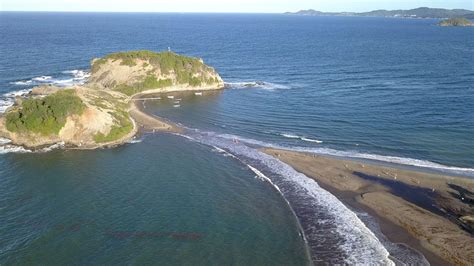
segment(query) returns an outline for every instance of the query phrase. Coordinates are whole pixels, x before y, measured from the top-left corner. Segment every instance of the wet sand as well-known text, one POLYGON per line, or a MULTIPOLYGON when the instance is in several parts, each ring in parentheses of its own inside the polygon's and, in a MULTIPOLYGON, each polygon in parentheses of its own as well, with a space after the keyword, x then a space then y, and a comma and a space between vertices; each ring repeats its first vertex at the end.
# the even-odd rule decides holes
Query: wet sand
MULTIPOLYGON (((182 128, 173 123, 169 121, 165 121, 165 120, 159 117, 148 114, 141 109, 141 105, 142 101, 138 98, 131 100, 131 106, 129 112, 134 121, 139 125, 142 130, 149 131, 163 131, 175 133, 179 133, 182 132, 182 128)), ((141 96, 146 98, 146 95, 141 96)))
POLYGON ((311 178, 315 179, 320 186, 332 193, 348 206, 357 210, 362 210, 368 213, 377 220, 383 234, 392 242, 405 244, 421 252, 432 265, 444 265, 448 264, 463 265, 471 265, 474 260, 474 239, 472 233, 472 224, 467 221, 474 216, 474 210, 472 198, 474 189, 474 180, 466 178, 440 175, 400 169, 379 165, 339 159, 306 153, 272 149, 262 149, 266 153, 276 157, 311 178))

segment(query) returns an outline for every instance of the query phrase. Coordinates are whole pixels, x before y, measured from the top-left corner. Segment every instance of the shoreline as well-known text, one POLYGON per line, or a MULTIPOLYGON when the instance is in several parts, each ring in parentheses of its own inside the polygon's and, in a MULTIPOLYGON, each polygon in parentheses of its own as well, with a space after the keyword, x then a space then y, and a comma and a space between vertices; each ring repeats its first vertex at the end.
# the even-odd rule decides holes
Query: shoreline
POLYGON ((401 169, 370 163, 348 160, 338 159, 328 156, 270 148, 261 148, 262 151, 288 164, 296 170, 317 181, 320 186, 334 195, 345 204, 354 210, 368 213, 377 223, 383 235, 392 243, 401 243, 423 254, 426 259, 433 265, 445 265, 449 263, 461 265, 466 265, 474 259, 474 250, 469 243, 474 243, 472 235, 462 229, 448 217, 457 214, 448 212, 463 210, 472 217, 473 210, 472 206, 463 202, 453 194, 455 190, 447 184, 454 184, 456 188, 462 187, 467 191, 474 191, 474 180, 461 177, 452 177, 401 169), (430 204, 443 202, 440 208, 448 213, 436 212, 437 208, 430 208, 430 204), (402 194, 405 189, 407 195, 402 194))
MULTIPOLYGON (((57 138, 50 141, 46 141, 40 145, 29 145, 10 143, 10 144, 28 151, 40 151, 46 148, 57 145, 62 145, 62 148, 66 150, 93 150, 103 148, 111 148, 125 144, 138 135, 140 129, 156 132, 163 132, 180 133, 184 130, 179 126, 172 122, 156 116, 147 113, 136 103, 146 96, 162 94, 174 92, 197 92, 221 90, 225 87, 218 85, 220 86, 204 86, 200 87, 178 86, 174 86, 166 88, 146 90, 127 97, 129 106, 127 111, 133 126, 132 130, 125 135, 116 140, 104 143, 99 143, 79 145, 69 144, 64 145, 62 141, 57 138)), ((3 127, 4 113, 0 113, 0 137, 11 140, 3 127)), ((107 91, 112 95, 120 95, 121 97, 126 96, 121 93, 113 91, 107 91)))
MULTIPOLYGON (((467 191, 474 191, 474 180, 464 177, 445 176, 438 173, 402 167, 398 168, 388 163, 356 158, 344 158, 328 155, 323 155, 270 148, 261 148, 262 151, 288 164, 296 170, 317 181, 320 186, 335 196, 352 210, 368 213, 380 228, 381 233, 392 243, 405 245, 416 251, 420 252, 432 265, 444 265, 451 263, 463 265, 472 258, 472 248, 467 250, 460 245, 473 241, 472 232, 470 236, 459 228, 459 224, 447 219, 448 214, 438 213, 428 205, 434 201, 427 200, 421 195, 421 202, 411 201, 392 191, 394 184, 386 182, 395 180, 408 186, 412 186, 425 193, 425 190, 442 191, 442 196, 450 201, 444 207, 459 208, 460 204, 454 196, 449 197, 447 182, 456 183, 461 188, 467 187, 467 191), (450 242, 434 243, 430 242, 432 237, 437 238, 441 231, 441 238, 445 237, 450 242), (402 222, 403 218, 412 216, 416 217, 402 222), (435 230, 434 234, 429 234, 427 230, 435 230), (323 169, 329 166, 334 169, 323 169), (458 238, 466 240, 462 242, 458 238), (449 235, 454 235, 454 239, 449 235)), ((88 150, 118 146, 126 143, 142 130, 157 132, 182 133, 184 128, 170 121, 146 112, 140 104, 147 96, 163 94, 173 92, 198 92, 206 90, 183 90, 179 88, 157 92, 153 90, 139 93, 130 97, 128 111, 134 126, 133 130, 119 140, 94 147, 64 147, 64 149, 79 149, 88 150)), ((471 207, 469 214, 472 218, 474 211, 471 207)))

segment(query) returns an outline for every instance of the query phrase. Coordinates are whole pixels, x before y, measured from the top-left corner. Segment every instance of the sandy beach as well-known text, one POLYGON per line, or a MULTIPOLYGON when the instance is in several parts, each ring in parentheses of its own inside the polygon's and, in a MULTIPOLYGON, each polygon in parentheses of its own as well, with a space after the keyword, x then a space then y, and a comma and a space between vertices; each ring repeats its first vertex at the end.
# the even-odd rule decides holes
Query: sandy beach
POLYGON ((474 239, 472 235, 472 221, 474 212, 473 203, 474 180, 468 178, 448 176, 394 168, 370 163, 345 160, 306 153, 272 149, 263 149, 265 153, 276 157, 311 178, 315 179, 319 185, 333 194, 351 208, 365 211, 375 218, 379 224, 382 232, 392 243, 403 243, 421 252, 432 265, 443 265, 447 263, 455 265, 471 265, 474 260, 474 239))
POLYGON ((142 130, 151 131, 162 131, 178 133, 183 130, 178 126, 173 123, 168 121, 164 121, 164 120, 158 117, 148 114, 142 110, 140 104, 142 100, 136 99, 131 100, 131 105, 129 113, 132 118, 139 126, 142 130))

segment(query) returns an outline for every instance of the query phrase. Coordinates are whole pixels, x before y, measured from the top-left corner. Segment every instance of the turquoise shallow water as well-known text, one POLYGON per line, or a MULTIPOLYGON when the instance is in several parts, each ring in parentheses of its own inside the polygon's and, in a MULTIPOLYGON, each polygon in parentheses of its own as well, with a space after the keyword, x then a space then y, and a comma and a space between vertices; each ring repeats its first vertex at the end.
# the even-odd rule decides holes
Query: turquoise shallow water
POLYGON ((2 157, 0 164, 0 222, 0 262, 5 265, 31 263, 82 265, 87 264, 143 264, 156 263, 184 265, 208 264, 223 265, 307 265, 304 243, 298 232, 296 220, 286 203, 269 184, 255 178, 255 174, 245 166, 230 158, 222 156, 206 147, 173 135, 156 135, 145 138, 142 142, 109 150, 91 151, 55 151, 45 154, 10 154, 2 157))

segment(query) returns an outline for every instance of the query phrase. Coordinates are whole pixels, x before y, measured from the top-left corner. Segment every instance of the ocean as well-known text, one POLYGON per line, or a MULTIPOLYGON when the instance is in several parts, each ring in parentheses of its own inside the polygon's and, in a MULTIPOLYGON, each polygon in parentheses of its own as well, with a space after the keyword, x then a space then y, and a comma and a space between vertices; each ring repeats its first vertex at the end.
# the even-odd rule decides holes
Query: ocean
POLYGON ((132 143, 109 150, 87 151, 57 150, 30 153, 25 149, 0 146, 0 264, 14 264, 41 261, 58 264, 113 263, 211 264, 306 265, 311 261, 325 263, 388 263, 395 249, 377 238, 377 230, 359 214, 347 208, 333 196, 287 165, 258 151, 259 147, 278 147, 361 160, 371 160, 410 168, 474 177, 474 36, 472 27, 436 27, 436 20, 350 17, 312 17, 260 14, 40 13, 0 12, 0 112, 12 105, 15 95, 23 95, 33 86, 43 84, 65 86, 87 82, 90 60, 115 51, 147 49, 157 51, 170 49, 177 53, 200 57, 219 72, 226 84, 226 90, 202 95, 176 95, 182 98, 179 107, 170 100, 145 102, 146 110, 189 128, 183 135, 150 134, 142 136, 132 143))

